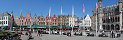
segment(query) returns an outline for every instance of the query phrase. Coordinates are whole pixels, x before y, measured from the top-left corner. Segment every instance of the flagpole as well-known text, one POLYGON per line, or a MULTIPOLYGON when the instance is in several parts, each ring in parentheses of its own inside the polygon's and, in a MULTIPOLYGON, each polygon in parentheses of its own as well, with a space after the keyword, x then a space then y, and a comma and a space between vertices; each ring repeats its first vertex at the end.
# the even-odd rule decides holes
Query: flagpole
POLYGON ((83 18, 83 23, 84 31, 85 33, 85 29, 84 25, 85 27, 84 22, 84 16, 85 8, 83 3, 82 13, 83 15, 82 14, 83 18))
POLYGON ((72 5, 72 17, 73 21, 72 28, 72 34, 73 36, 73 32, 74 22, 74 7, 72 5))
POLYGON ((61 25, 60 30, 62 36, 62 6, 61 8, 61 25))
MULTIPOLYGON (((84 3, 83 5, 83 10, 82 15, 83 13, 82 17, 83 15, 83 27, 84 25, 84 9, 85 11, 84 7, 84 3)), ((85 28, 84 27, 84 29, 85 29, 85 28)))
POLYGON ((49 35, 50 33, 50 20, 51 22, 50 18, 51 9, 51 7, 49 10, 49 35))
POLYGON ((96 2, 96 37, 97 35, 97 14, 98 4, 96 2))
POLYGON ((97 10, 96 12, 96 37, 97 35, 97 10))

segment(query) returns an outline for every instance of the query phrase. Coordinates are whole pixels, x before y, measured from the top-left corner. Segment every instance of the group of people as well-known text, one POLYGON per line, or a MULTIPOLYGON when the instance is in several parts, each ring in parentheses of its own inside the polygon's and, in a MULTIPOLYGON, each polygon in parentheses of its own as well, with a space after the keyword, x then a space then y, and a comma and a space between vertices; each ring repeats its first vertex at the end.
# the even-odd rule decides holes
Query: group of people
POLYGON ((38 30, 37 32, 37 36, 43 36, 41 35, 43 31, 42 30, 38 30))
MULTIPOLYGON (((37 30, 37 36, 41 36, 41 35, 43 31, 41 30, 37 30)), ((30 30, 29 30, 24 34, 27 35, 31 35, 32 31, 30 30)))
POLYGON ((111 32, 111 38, 120 37, 120 33, 116 33, 112 31, 111 32))
MULTIPOLYGON (((34 31, 29 30, 24 34, 29 36, 29 39, 33 39, 32 34, 30 34, 34 31)), ((41 36, 42 32, 42 30, 38 30, 37 32, 37 36, 41 36)))

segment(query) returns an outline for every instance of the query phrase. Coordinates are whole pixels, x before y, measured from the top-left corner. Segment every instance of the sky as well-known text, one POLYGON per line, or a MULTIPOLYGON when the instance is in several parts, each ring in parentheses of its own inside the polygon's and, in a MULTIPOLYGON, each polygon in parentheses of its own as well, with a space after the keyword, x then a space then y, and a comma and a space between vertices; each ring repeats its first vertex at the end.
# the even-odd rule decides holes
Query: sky
MULTIPOLYGON (((12 12, 12 10, 15 17, 18 16, 20 16, 20 12, 22 11, 22 15, 25 16, 26 16, 27 13, 30 12, 32 17, 36 14, 37 16, 41 16, 41 15, 45 17, 48 15, 49 8, 51 8, 51 16, 55 15, 53 14, 59 15, 60 13, 61 8, 62 6, 63 15, 67 15, 70 14, 71 16, 72 12, 72 6, 74 6, 74 14, 78 17, 82 17, 82 6, 84 3, 85 9, 85 11, 84 16, 88 14, 91 16, 92 14, 92 10, 95 9, 96 4, 98 0, 0 0, 0 13, 7 12, 12 12)), ((117 0, 103 0, 103 6, 106 7, 104 6, 109 6, 117 3, 119 1, 117 0)))

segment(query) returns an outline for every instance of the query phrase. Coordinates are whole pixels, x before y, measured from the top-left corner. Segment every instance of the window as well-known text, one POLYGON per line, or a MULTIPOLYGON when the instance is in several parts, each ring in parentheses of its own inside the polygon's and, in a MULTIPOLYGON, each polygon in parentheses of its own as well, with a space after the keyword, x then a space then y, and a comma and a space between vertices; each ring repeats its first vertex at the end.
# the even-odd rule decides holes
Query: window
POLYGON ((118 17, 117 19, 118 23, 120 21, 120 17, 118 17))
POLYGON ((6 23, 7 25, 7 20, 6 23))
POLYGON ((7 16, 6 19, 7 21, 7 16))
POLYGON ((22 21, 23 23, 23 20, 22 21))
POLYGON ((6 20, 6 17, 4 17, 4 20, 6 20))
POLYGON ((3 17, 3 20, 5 20, 5 17, 3 17))
POLYGON ((27 19, 26 20, 27 22, 27 19))
POLYGON ((27 20, 30 21, 30 20, 31 19, 27 20))

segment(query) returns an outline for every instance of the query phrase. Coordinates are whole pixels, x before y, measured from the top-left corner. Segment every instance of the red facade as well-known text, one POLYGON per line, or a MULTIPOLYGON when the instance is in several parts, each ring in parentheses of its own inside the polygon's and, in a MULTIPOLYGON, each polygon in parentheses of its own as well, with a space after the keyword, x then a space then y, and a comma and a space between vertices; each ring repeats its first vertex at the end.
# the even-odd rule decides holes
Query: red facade
POLYGON ((58 20, 55 14, 54 13, 53 17, 49 17, 49 15, 46 16, 46 20, 45 25, 49 25, 49 21, 50 21, 50 25, 55 26, 59 25, 58 24, 58 20))

